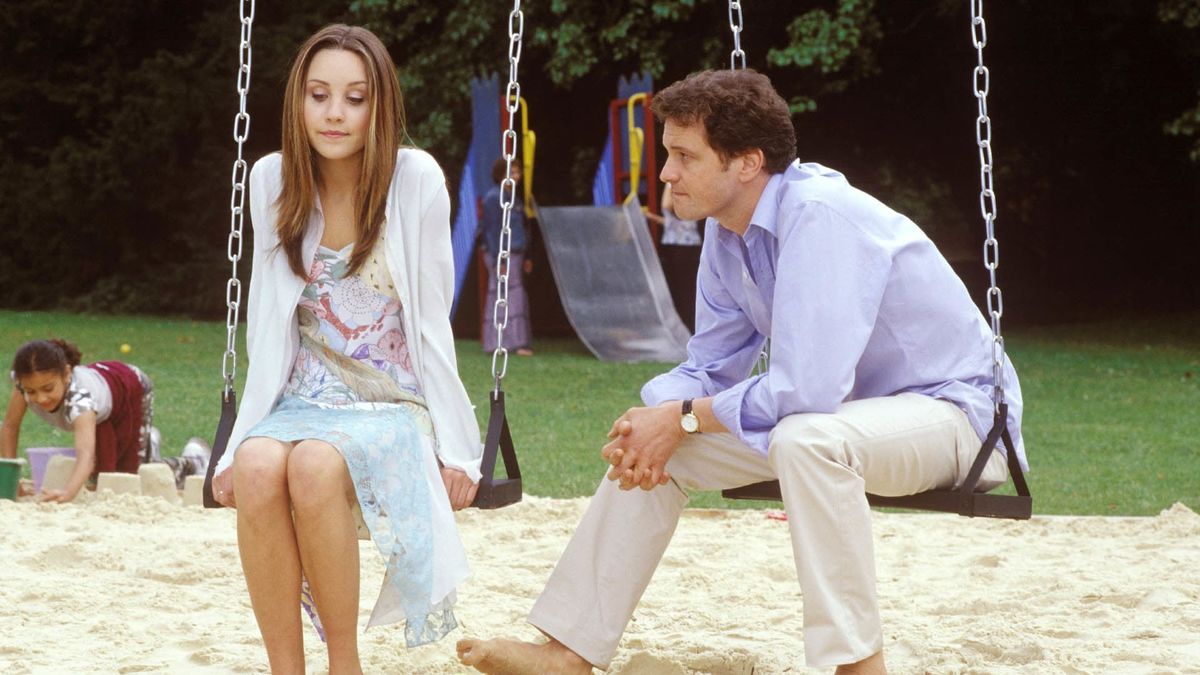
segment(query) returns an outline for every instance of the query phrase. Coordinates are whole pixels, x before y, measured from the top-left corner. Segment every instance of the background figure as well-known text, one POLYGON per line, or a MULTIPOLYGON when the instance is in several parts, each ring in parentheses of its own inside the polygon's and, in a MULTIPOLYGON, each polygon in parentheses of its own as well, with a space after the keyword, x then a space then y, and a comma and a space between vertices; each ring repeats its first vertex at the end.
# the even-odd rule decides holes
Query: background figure
POLYGON ((357 636, 361 571, 354 510, 360 511, 387 569, 368 626, 401 622, 408 647, 436 641, 455 628, 456 587, 470 574, 452 511, 470 504, 475 494, 482 451, 477 422, 459 375, 449 317, 454 288, 449 220, 450 202, 443 171, 429 154, 405 145, 404 112, 394 64, 380 39, 362 27, 330 25, 303 43, 293 62, 283 102, 283 149, 256 161, 250 175, 250 205, 255 242, 248 315, 249 368, 237 421, 214 476, 213 495, 223 505, 236 507, 239 550, 250 599, 273 673, 305 672, 301 606, 327 644, 330 673, 361 673, 357 636))
MULTIPOLYGON (((528 300, 522 278, 532 271, 532 261, 526 258, 529 239, 525 228, 523 199, 519 187, 522 176, 520 164, 513 161, 510 176, 516 183, 514 190, 515 197, 510 216, 511 242, 508 283, 508 321, 504 336, 504 347, 520 355, 529 356, 533 353, 531 347, 532 338, 528 308, 528 300)), ((493 321, 497 287, 497 258, 500 246, 503 210, 500 205, 500 184, 504 177, 506 162, 502 157, 492 165, 492 178, 496 184, 484 195, 482 211, 482 233, 485 265, 487 270, 488 286, 482 316, 481 338, 483 352, 493 352, 496 347, 497 336, 493 321)))
POLYGON ((159 431, 153 427, 153 383, 147 375, 135 366, 117 361, 103 361, 84 366, 80 350, 69 341, 56 339, 31 341, 17 350, 12 366, 13 390, 0 432, 0 457, 16 458, 20 426, 27 408, 51 426, 74 433, 75 467, 64 489, 44 489, 41 498, 45 501, 69 502, 86 486, 93 486, 97 475, 102 472, 137 473, 141 462, 162 462, 171 466, 175 474, 177 487, 182 488, 185 476, 206 473, 210 451, 206 443, 199 439, 191 439, 180 457, 161 458, 159 452, 159 431))
POLYGON ((699 266, 702 241, 702 229, 698 220, 679 219, 674 210, 671 187, 669 183, 664 186, 662 197, 662 234, 659 256, 676 311, 691 333, 695 330, 696 275, 699 266))

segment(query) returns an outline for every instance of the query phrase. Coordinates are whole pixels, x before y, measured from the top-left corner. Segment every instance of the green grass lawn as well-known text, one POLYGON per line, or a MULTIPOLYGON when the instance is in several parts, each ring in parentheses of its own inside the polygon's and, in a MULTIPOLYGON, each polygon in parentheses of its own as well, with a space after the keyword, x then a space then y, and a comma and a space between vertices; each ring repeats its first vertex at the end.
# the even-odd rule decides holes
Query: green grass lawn
MULTIPOLYGON (((1036 514, 1154 514, 1178 501, 1200 510, 1200 312, 1143 319, 1067 325, 1007 331, 1007 346, 1021 378, 1026 403, 1024 433, 1033 470, 1029 476, 1036 514)), ((512 357, 504 386, 527 493, 560 498, 591 494, 605 467, 597 454, 612 419, 637 402, 641 383, 670 366, 666 364, 607 364, 599 362, 574 339, 537 340, 535 358, 512 357)), ((0 311, 0 356, 7 366, 16 347, 27 340, 48 336, 67 337, 82 347, 85 361, 121 359, 142 367, 156 382, 156 424, 164 434, 164 454, 177 454, 189 436, 211 438, 219 411, 225 330, 221 323, 139 317, 106 317, 0 311), (128 356, 118 352, 122 342, 133 346, 128 356)), ((486 422, 491 359, 472 341, 459 341, 460 370, 483 426, 486 422)), ((71 445, 71 438, 28 416, 21 429, 21 446, 71 445)), ((695 495, 694 506, 743 506, 763 503, 727 502, 714 493, 695 495)), ((244 349, 240 350, 239 379, 245 370, 244 349)))

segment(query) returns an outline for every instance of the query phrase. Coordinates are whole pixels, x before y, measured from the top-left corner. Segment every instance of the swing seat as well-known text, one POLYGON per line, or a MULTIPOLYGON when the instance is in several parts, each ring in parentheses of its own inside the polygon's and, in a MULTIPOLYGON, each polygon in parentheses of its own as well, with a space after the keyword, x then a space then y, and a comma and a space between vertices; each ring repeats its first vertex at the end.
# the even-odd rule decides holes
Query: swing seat
MULTIPOLYGON (((911 495, 889 497, 867 493, 868 502, 875 507, 886 507, 952 513, 970 517, 982 517, 1027 520, 1032 516, 1032 501, 1029 495, 997 495, 972 491, 966 492, 960 489, 941 489, 911 495)), ((728 499, 768 500, 782 501, 779 481, 765 481, 722 491, 722 496, 728 499)))
POLYGON ((489 421, 481 464, 481 477, 472 507, 489 510, 498 508, 522 501, 522 483, 518 464, 505 411, 504 395, 503 391, 493 391, 490 397, 491 403, 489 421), (495 468, 498 450, 502 458, 507 478, 501 479, 495 478, 495 468))
POLYGON ((237 398, 236 391, 231 388, 222 392, 221 412, 213 442, 211 446, 212 450, 202 490, 204 508, 220 508, 224 507, 214 497, 212 485, 216 467, 226 450, 237 415, 237 398))
MULTIPOLYGON (((868 493, 866 498, 872 506, 954 513, 965 516, 1028 520, 1032 514, 1032 499, 1007 428, 1007 404, 1001 404, 995 418, 993 428, 984 441, 967 477, 958 489, 940 489, 904 496, 881 496, 868 493), (1010 475, 1017 490, 1017 495, 998 495, 975 491, 979 478, 997 443, 1003 437, 1010 475)), ((779 481, 765 481, 721 491, 723 498, 782 501, 779 481)))

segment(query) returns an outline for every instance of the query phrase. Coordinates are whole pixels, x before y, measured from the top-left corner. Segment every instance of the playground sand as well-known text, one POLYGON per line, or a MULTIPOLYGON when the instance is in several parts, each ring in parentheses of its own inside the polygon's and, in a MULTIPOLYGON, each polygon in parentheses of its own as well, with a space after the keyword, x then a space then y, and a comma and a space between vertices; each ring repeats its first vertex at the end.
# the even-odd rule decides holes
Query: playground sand
MULTIPOLYGON (((874 529, 887 658, 893 673, 1200 673, 1200 516, 1178 503, 1154 518, 1038 517, 1028 522, 977 520, 944 515, 875 513, 874 529)), ((102 495, 77 506, 0 501, 0 673, 267 672, 266 661, 241 575, 232 510, 206 511, 143 497, 102 495)), ((804 672, 801 609, 786 526, 760 511, 689 510, 633 620, 610 672, 618 674, 676 675, 687 673, 759 674, 804 672)), ((365 673, 459 673, 453 642, 464 636, 536 637, 524 619, 587 501, 528 498, 524 503, 494 512, 469 511, 458 516, 475 574, 458 595, 460 628, 439 643, 407 651, 398 627, 370 629, 360 641, 365 673)), ((382 565, 370 542, 361 542, 363 586, 360 625, 364 625, 382 577, 382 565)), ((310 672, 326 672, 324 649, 306 622, 306 647, 310 672)))

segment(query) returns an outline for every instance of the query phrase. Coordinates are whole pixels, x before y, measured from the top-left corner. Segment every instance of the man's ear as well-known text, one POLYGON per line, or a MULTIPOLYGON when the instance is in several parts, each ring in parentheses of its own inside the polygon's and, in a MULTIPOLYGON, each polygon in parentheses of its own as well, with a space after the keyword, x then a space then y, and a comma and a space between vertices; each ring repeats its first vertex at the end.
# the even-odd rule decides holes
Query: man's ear
POLYGON ((765 157, 763 151, 759 148, 753 148, 739 155, 740 165, 738 177, 741 182, 748 182, 754 179, 765 170, 765 157))

